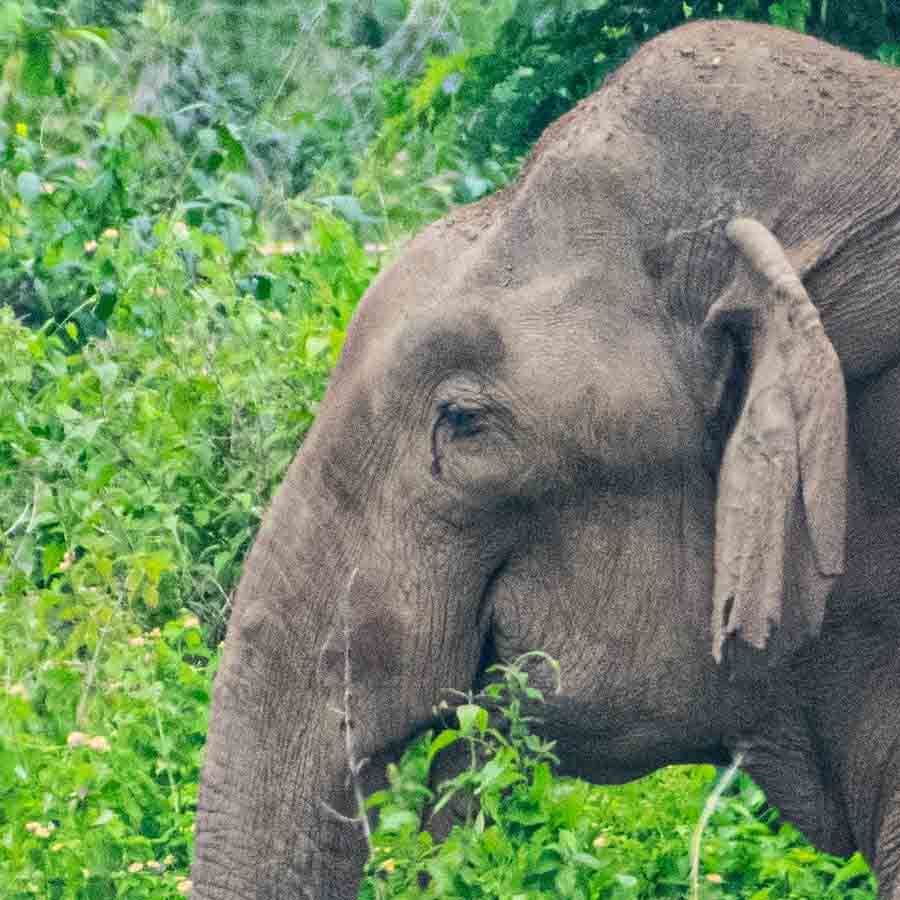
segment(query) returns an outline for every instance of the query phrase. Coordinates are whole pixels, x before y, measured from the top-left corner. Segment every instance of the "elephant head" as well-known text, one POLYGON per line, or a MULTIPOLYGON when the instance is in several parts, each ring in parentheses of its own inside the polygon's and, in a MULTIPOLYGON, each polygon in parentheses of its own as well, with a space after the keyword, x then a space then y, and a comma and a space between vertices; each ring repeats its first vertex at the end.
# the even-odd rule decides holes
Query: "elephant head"
MULTIPOLYGON (((778 54, 800 53, 808 67, 875 68, 807 38, 738 23, 705 23, 670 33, 645 46, 603 89, 546 132, 516 185, 429 227, 371 287, 357 311, 317 420, 277 493, 246 563, 217 680, 198 820, 194 894, 201 898, 353 898, 365 851, 348 774, 347 712, 354 725, 350 758, 370 760, 361 775, 376 785, 391 755, 430 724, 445 689, 472 687, 490 662, 540 648, 560 661, 562 688, 540 714, 566 771, 599 781, 626 780, 673 761, 722 761, 740 743, 756 748, 763 783, 820 844, 841 851, 863 845, 816 749, 817 737, 778 686, 820 664, 797 662, 820 643, 827 602, 845 566, 848 474, 845 378, 871 377, 896 350, 868 338, 847 297, 854 259, 879 248, 871 204, 889 204, 867 181, 864 196, 840 163, 848 148, 805 104, 799 77, 785 87, 779 79, 778 54), (780 792, 771 761, 790 775, 780 792)), ((896 320, 887 287, 868 302, 896 320)), ((842 720, 822 712, 819 737, 842 720)), ((897 200, 896 178, 877 187, 897 200)))

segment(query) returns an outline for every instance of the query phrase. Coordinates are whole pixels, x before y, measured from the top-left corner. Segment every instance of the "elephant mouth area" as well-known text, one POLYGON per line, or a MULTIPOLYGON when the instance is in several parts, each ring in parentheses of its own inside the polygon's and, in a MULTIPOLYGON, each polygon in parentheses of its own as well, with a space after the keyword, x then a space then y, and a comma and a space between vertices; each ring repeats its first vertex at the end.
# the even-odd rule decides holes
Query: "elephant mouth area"
MULTIPOLYGON (((497 585, 508 566, 509 558, 505 557, 492 569, 486 578, 481 593, 478 604, 476 616, 476 627, 481 634, 485 635, 485 643, 489 642, 494 608, 494 601, 497 585)), ((479 665, 479 676, 483 670, 479 665)))

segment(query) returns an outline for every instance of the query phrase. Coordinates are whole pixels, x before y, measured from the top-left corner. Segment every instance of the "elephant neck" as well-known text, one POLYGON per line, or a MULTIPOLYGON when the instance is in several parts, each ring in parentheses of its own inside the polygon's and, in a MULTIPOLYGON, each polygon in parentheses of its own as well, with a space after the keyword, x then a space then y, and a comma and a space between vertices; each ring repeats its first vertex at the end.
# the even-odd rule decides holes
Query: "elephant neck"
POLYGON ((784 667, 776 671, 766 683, 756 683, 736 689, 731 701, 737 711, 735 729, 724 737, 723 744, 734 754, 741 750, 744 755, 742 767, 765 793, 768 803, 779 810, 783 818, 799 829, 813 845, 826 852, 841 855, 851 854, 858 846, 843 799, 844 794, 835 778, 836 758, 825 751, 823 736, 818 730, 819 723, 806 704, 802 679, 798 679, 794 670, 784 667))

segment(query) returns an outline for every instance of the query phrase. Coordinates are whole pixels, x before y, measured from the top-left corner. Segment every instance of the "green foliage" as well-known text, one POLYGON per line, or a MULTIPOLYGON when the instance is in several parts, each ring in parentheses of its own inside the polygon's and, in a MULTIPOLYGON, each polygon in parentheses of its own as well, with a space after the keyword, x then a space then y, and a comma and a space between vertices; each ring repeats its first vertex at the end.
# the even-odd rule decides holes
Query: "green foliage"
POLYGON ((319 206, 297 200, 290 214, 307 225, 303 237, 287 243, 269 240, 242 130, 226 119, 211 119, 183 139, 164 121, 134 112, 125 94, 97 95, 104 63, 93 56, 70 66, 59 54, 60 38, 35 8, 22 9, 8 51, 0 196, 0 398, 0 651, 5 664, 0 689, 0 878, 4 897, 177 897, 187 891, 193 815, 215 654, 240 566, 265 504, 310 423, 353 309, 375 270, 348 223, 319 206), (50 36, 42 50, 28 29, 50 36))
POLYGON ((189 869, 191 830, 213 667, 206 664, 211 654, 200 633, 196 616, 182 616, 141 636, 125 604, 110 605, 99 588, 82 588, 76 595, 61 576, 40 590, 28 591, 19 574, 5 588, 11 600, 0 608, 0 644, 8 671, 0 696, 0 867, 5 898, 92 897, 166 898, 179 896, 189 869))
MULTIPOLYGON (((393 86, 380 146, 390 154, 399 146, 420 141, 420 130, 436 135, 456 149, 469 165, 487 163, 508 175, 510 165, 527 151, 545 127, 594 89, 643 42, 690 19, 724 17, 761 21, 818 35, 889 62, 893 60, 900 31, 900 16, 891 5, 874 0, 861 4, 804 0, 786 0, 776 3, 753 0, 698 0, 694 4, 665 3, 640 6, 612 0, 565 2, 543 0, 518 0, 493 6, 489 14, 478 4, 460 2, 455 5, 463 33, 469 35, 462 51, 429 59, 419 80, 410 86, 404 99, 393 86), (487 19, 481 29, 479 13, 487 19)), ((504 180, 480 172, 491 188, 504 180)))
POLYGON ((6 389, 1 395, 0 456, 10 468, 0 484, 6 510, 40 506, 40 529, 32 531, 33 548, 19 551, 17 565, 46 580, 39 561, 50 545, 79 554, 79 570, 92 570, 98 583, 138 563, 143 554, 163 555, 169 588, 160 595, 159 576, 144 580, 125 571, 127 600, 156 604, 220 607, 223 585, 230 585, 259 519, 260 509, 310 423, 329 366, 341 345, 343 330, 373 270, 345 224, 319 211, 304 252, 281 258, 242 250, 242 265, 231 271, 234 254, 220 236, 183 222, 157 222, 148 245, 129 235, 101 238, 91 265, 123 285, 107 318, 108 335, 75 352, 83 338, 73 319, 59 330, 49 324, 35 333, 14 322, 7 309, 0 323, 6 353, 0 363, 6 389))
POLYGON ((0 308, 0 508, 9 512, 0 537, 0 653, 6 663, 0 701, 8 706, 0 739, 3 802, 0 817, 0 883, 16 886, 14 896, 169 896, 186 872, 190 828, 208 700, 208 649, 194 626, 184 628, 184 606, 202 613, 213 635, 221 635, 231 590, 265 504, 310 422, 354 305, 372 274, 371 265, 346 224, 319 210, 303 250, 276 257, 248 251, 239 270, 222 238, 178 221, 156 223, 152 248, 126 236, 103 238, 96 251, 121 277, 122 289, 104 337, 84 341, 74 320, 32 331, 0 308), (73 732, 104 737, 111 751, 66 746, 73 732))
MULTIPOLYGON (((453 711, 459 725, 423 735, 389 771, 390 788, 369 797, 368 807, 380 812, 359 900, 451 898, 511 900, 679 898, 689 896, 689 841, 706 795, 716 777, 712 767, 675 767, 626 786, 598 789, 579 781, 555 777, 553 746, 538 738, 530 729, 543 696, 528 684, 527 663, 535 657, 554 666, 543 654, 531 654, 492 670, 498 677, 478 698, 469 697, 453 711), (422 826, 428 805, 435 814, 453 798, 464 818, 439 845, 422 826), (462 744, 469 763, 459 774, 432 789, 430 771, 439 751, 462 744)), ((811 900, 830 897, 846 900, 868 900, 876 895, 868 868, 857 854, 847 862, 813 852, 792 827, 778 824, 775 812, 767 808, 761 791, 744 776, 705 830, 701 861, 703 899, 745 898, 749 900, 811 900)))

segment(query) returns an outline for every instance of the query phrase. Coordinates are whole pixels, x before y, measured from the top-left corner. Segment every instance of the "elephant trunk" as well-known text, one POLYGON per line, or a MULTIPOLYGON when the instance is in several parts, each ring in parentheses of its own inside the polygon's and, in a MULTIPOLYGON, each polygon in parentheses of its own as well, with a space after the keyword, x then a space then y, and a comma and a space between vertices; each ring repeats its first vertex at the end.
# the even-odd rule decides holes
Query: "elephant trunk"
POLYGON ((341 583, 344 570, 322 505, 302 498, 296 462, 267 517, 248 560, 233 613, 221 667, 217 675, 204 772, 199 795, 193 897, 197 900, 274 900, 278 898, 332 900, 354 897, 366 849, 350 781, 344 730, 340 604, 334 586, 341 583))
POLYGON ((338 726, 318 698, 310 702, 309 693, 292 705, 282 696, 275 704, 263 693, 250 689, 231 659, 216 686, 215 728, 211 729, 199 805, 193 896, 199 900, 274 900, 278 898, 328 898, 334 900, 353 897, 366 850, 361 831, 348 819, 353 813, 353 801, 346 787, 347 766, 338 726))

